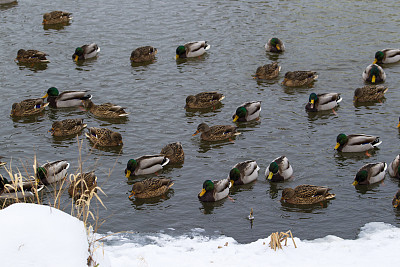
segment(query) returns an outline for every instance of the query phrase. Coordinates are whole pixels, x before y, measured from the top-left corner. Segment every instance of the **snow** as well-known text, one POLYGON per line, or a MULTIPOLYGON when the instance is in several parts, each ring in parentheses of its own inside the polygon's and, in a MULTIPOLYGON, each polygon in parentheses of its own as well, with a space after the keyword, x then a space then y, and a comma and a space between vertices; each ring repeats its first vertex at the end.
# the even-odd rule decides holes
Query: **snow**
MULTIPOLYGON (((119 234, 107 237, 105 243, 97 243, 94 258, 100 267, 107 266, 247 266, 290 266, 303 267, 312 265, 335 266, 393 266, 397 261, 396 250, 400 245, 400 229, 394 226, 380 222, 371 222, 362 227, 358 236, 355 240, 345 239, 330 235, 323 238, 308 241, 295 238, 297 248, 294 247, 292 240, 288 239, 288 245, 281 250, 273 251, 268 245, 270 238, 264 238, 248 244, 239 244, 232 238, 223 236, 218 238, 210 238, 202 235, 173 237, 165 234, 156 234, 145 237, 152 240, 151 244, 142 245, 140 239, 131 240, 119 234)), ((86 266, 88 255, 88 239, 82 222, 63 212, 50 207, 32 204, 15 204, 0 211, 0 236, 1 266, 86 266)), ((97 235, 90 238, 97 238, 102 235, 97 235)))

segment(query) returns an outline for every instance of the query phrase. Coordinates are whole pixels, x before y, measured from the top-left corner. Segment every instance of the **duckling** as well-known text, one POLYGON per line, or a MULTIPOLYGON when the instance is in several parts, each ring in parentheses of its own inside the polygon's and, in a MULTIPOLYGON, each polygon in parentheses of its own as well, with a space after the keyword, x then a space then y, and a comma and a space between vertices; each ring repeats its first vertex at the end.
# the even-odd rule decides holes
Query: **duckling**
POLYGON ((367 185, 379 182, 383 180, 386 173, 387 165, 385 162, 380 162, 376 163, 370 163, 365 165, 361 168, 359 170, 356 175, 354 180, 353 185, 367 185))
POLYGON ((282 192, 282 196, 281 201, 292 204, 304 205, 308 205, 317 203, 335 198, 335 194, 330 193, 328 192, 332 189, 327 187, 322 186, 306 185, 299 185, 293 189, 291 188, 285 188, 282 192))
POLYGON ((392 205, 395 209, 396 208, 399 206, 400 202, 400 188, 396 193, 392 201, 392 205))
POLYGON ((42 183, 47 186, 48 185, 59 181, 66 177, 68 168, 69 168, 70 164, 65 160, 59 160, 57 161, 49 162, 41 166, 36 168, 36 177, 37 181, 42 183))
POLYGON ((85 101, 84 106, 94 115, 100 118, 109 118, 107 119, 116 118, 120 118, 125 117, 129 115, 124 109, 125 108, 111 103, 105 103, 100 105, 96 105, 90 100, 87 101, 85 101))
POLYGON ((388 172, 390 176, 396 178, 400 178, 400 154, 398 155, 397 155, 393 161, 389 164, 388 168, 388 172))
POLYGON ((235 136, 240 134, 240 133, 236 131, 237 127, 232 125, 217 125, 209 127, 206 123, 200 123, 197 128, 197 131, 192 135, 194 136, 201 132, 201 139, 205 141, 219 141, 229 139, 235 137, 235 136))
POLYGON ((366 82, 373 83, 378 83, 385 82, 386 78, 386 75, 384 71, 381 66, 374 64, 372 64, 367 66, 362 75, 363 80, 366 82))
POLYGON ((210 181, 212 180, 207 180, 203 183, 203 187, 201 192, 198 195, 199 200, 203 202, 215 202, 227 197, 229 193, 229 188, 231 187, 231 183, 229 178, 225 178, 227 179, 218 180, 210 181))
POLYGON ((80 172, 71 183, 68 189, 68 194, 76 200, 82 198, 88 198, 92 193, 93 192, 97 192, 97 178, 93 171, 92 172, 88 172, 81 174, 80 172))
POLYGON ((231 180, 232 185, 241 185, 250 183, 256 180, 257 180, 258 176, 259 167, 256 162, 256 161, 252 160, 248 160, 246 161, 237 163, 230 171, 229 176, 230 182, 231 180))
POLYGON ((215 107, 221 104, 221 101, 226 97, 222 94, 217 92, 202 92, 195 95, 189 95, 186 99, 186 104, 185 108, 194 109, 203 109, 215 107))
POLYGON ((373 64, 378 64, 395 63, 399 61, 400 61, 400 49, 384 49, 380 51, 377 51, 375 54, 375 58, 373 64))
POLYGON ((268 167, 265 172, 265 175, 267 179, 273 182, 281 182, 287 180, 291 178, 293 174, 293 170, 286 156, 282 156, 273 160, 268 167))
POLYGON ((55 108, 66 108, 73 107, 82 106, 86 103, 85 102, 91 99, 92 95, 85 93, 88 91, 65 91, 60 94, 57 88, 55 87, 50 87, 42 98, 45 99, 47 98, 47 101, 50 105, 50 107, 55 108))
POLYGON ((270 80, 275 78, 278 76, 281 69, 281 67, 280 65, 279 67, 277 62, 272 62, 274 63, 264 65, 257 68, 256 73, 254 78, 270 80))
POLYGON ((314 112, 320 111, 331 110, 335 108, 342 100, 342 99, 339 93, 327 93, 319 94, 311 93, 309 97, 309 101, 306 105, 305 108, 307 111, 314 112))
POLYGON ((60 137, 62 136, 75 135, 82 131, 83 129, 87 127, 87 126, 88 125, 83 123, 83 119, 77 119, 67 119, 60 121, 56 121, 52 124, 52 128, 48 131, 54 136, 60 137))
POLYGON ((86 137, 88 137, 90 141, 97 145, 106 147, 123 145, 121 133, 115 132, 106 128, 99 128, 91 127, 89 128, 88 129, 88 133, 85 133, 86 137))
POLYGON ((232 119, 233 117, 233 122, 239 121, 240 122, 245 122, 253 120, 258 120, 261 109, 261 101, 253 101, 251 102, 246 102, 237 108, 235 114, 233 114, 232 119))
POLYGON ((318 77, 318 75, 313 71, 295 71, 293 72, 287 72, 282 83, 283 85, 291 87, 296 87, 309 85, 313 83, 318 77))
POLYGON ((203 55, 208 49, 209 51, 210 45, 206 42, 208 41, 197 41, 193 42, 190 42, 183 45, 177 47, 176 52, 176 59, 181 58, 195 57, 203 55))
POLYGON ((342 133, 337 136, 337 143, 334 149, 343 152, 364 152, 366 151, 374 148, 381 144, 383 142, 379 141, 379 136, 366 135, 364 134, 344 135, 346 134, 342 133))
POLYGON ((14 59, 20 63, 47 63, 51 62, 45 57, 49 55, 45 53, 37 50, 27 50, 22 49, 18 50, 16 59, 14 59))
POLYGON ((165 155, 169 160, 170 163, 173 164, 183 164, 184 162, 184 153, 182 145, 180 142, 177 142, 168 144, 163 148, 160 153, 161 155, 165 155))
POLYGON ((91 58, 96 57, 100 51, 100 47, 98 47, 98 45, 94 43, 90 44, 86 44, 80 47, 77 47, 75 50, 74 54, 72 55, 72 59, 75 61, 88 59, 91 58))
POLYGON ((49 105, 49 103, 44 103, 43 99, 39 98, 37 99, 27 99, 22 101, 18 103, 13 103, 12 108, 10 116, 15 117, 22 117, 40 114, 41 113, 43 112, 45 107, 49 105))
POLYGON ((125 170, 125 174, 128 179, 131 175, 143 175, 155 173, 163 169, 163 167, 167 165, 169 163, 169 159, 166 156, 162 155, 146 155, 135 159, 131 159, 127 162, 127 166, 125 170))
POLYGON ((45 13, 43 16, 43 20, 42 24, 44 25, 57 24, 63 23, 67 23, 72 19, 71 14, 71 13, 60 11, 53 11, 49 13, 45 13))
POLYGON ((131 54, 130 58, 131 62, 138 63, 146 62, 154 60, 157 53, 158 52, 157 49, 151 46, 143 46, 145 47, 140 47, 134 50, 131 54))
POLYGON ((274 38, 276 37, 269 39, 265 46, 265 50, 268 52, 272 52, 277 53, 283 52, 285 51, 285 47, 283 42, 278 38, 274 38))
POLYGON ((135 198, 142 198, 140 199, 147 198, 157 197, 164 194, 171 188, 174 183, 170 179, 162 178, 150 178, 134 183, 132 187, 131 194, 129 197, 130 200, 132 196, 135 196, 135 198))

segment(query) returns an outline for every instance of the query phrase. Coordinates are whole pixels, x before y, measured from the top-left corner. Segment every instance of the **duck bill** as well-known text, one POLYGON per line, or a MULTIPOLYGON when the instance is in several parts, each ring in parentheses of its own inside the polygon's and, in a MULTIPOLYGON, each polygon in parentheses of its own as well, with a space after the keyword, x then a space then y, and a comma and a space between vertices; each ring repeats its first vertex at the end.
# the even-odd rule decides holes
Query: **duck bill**
POLYGON ((396 208, 399 206, 400 202, 400 200, 399 199, 395 199, 393 202, 393 207, 396 208))
POLYGON ((373 64, 376 64, 377 63, 377 59, 375 58, 373 62, 373 64))
POLYGON ((397 128, 400 128, 400 120, 397 126, 397 128))
POLYGON ((198 134, 199 133, 198 129, 194 134, 191 135, 194 136, 198 134))
POLYGON ((49 130, 47 131, 51 133, 51 135, 54 135, 54 129, 52 128, 49 130))
POLYGON ((230 183, 229 188, 230 188, 234 185, 234 181, 232 180, 230 180, 230 183))
POLYGON ((77 62, 79 57, 76 55, 74 59, 75 62, 77 62))
POLYGON ((233 122, 236 122, 239 118, 236 114, 233 120, 233 122))
POLYGON ((281 49, 280 45, 278 44, 277 43, 276 47, 279 52, 281 49))
POLYGON ((375 83, 376 79, 376 77, 377 76, 373 75, 371 81, 373 83, 375 83))
POLYGON ((273 175, 272 171, 271 173, 270 171, 269 174, 267 178, 269 180, 271 180, 273 175))
POLYGON ((126 178, 129 178, 131 174, 131 171, 129 170, 127 170, 126 174, 126 178))
POLYGON ((336 150, 339 148, 340 144, 338 142, 334 148, 336 150))
POLYGON ((314 108, 314 102, 315 102, 313 98, 310 103, 311 103, 311 108, 314 108))
POLYGON ((134 196, 135 192, 134 193, 132 190, 131 195, 129 195, 129 199, 130 199, 134 196))
POLYGON ((207 191, 203 188, 201 192, 200 191, 199 195, 201 198, 206 192, 207 191))
POLYGON ((42 97, 40 98, 44 99, 48 97, 48 93, 47 93, 42 97))
POLYGON ((358 183, 359 182, 355 181, 351 184, 354 186, 358 185, 358 183))
POLYGON ((179 57, 178 53, 177 55, 176 53, 176 59, 180 58, 179 57))

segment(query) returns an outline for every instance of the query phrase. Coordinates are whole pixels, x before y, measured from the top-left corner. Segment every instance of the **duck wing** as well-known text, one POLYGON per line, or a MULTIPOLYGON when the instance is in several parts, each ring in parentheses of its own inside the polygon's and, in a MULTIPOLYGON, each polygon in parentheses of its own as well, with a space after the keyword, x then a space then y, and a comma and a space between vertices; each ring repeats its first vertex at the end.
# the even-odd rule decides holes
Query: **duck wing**
POLYGON ((379 142, 379 137, 375 136, 368 135, 362 134, 355 134, 351 135, 347 135, 348 139, 347 145, 361 145, 370 143, 373 144, 379 142))
POLYGON ((162 155, 144 155, 137 159, 136 160, 140 169, 145 169, 150 168, 155 165, 159 165, 164 166, 167 164, 168 164, 169 160, 166 156, 162 155))

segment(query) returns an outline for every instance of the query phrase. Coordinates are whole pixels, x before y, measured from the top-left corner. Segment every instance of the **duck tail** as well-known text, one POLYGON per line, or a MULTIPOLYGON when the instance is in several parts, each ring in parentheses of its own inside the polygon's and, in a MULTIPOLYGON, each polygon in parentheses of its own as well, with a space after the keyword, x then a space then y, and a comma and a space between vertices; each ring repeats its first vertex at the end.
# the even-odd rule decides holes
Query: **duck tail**
POLYGON ((164 166, 168 164, 170 160, 166 157, 164 157, 164 159, 162 163, 161 162, 161 166, 164 166))
POLYGON ((376 138, 376 140, 375 140, 370 144, 374 147, 376 147, 382 143, 383 142, 378 139, 380 138, 376 138))
POLYGON ((336 102, 339 103, 342 101, 342 98, 339 94, 336 102))
POLYGON ((207 50, 209 50, 211 46, 211 45, 206 42, 208 41, 205 41, 205 45, 204 49, 207 50))
POLYGON ((90 94, 88 94, 84 96, 80 99, 83 100, 91 100, 92 99, 92 95, 90 94))

